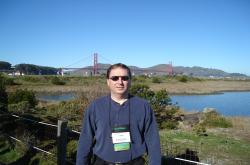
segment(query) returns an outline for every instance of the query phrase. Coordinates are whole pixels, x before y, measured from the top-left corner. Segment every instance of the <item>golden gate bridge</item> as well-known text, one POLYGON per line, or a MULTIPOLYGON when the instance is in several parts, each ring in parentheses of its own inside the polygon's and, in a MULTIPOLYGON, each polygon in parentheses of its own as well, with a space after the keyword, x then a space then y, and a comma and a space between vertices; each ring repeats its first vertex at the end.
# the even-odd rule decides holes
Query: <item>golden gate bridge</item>
MULTIPOLYGON (((94 53, 93 55, 89 56, 84 59, 79 60, 76 62, 67 66, 60 68, 60 70, 58 74, 61 74, 62 76, 66 73, 75 72, 81 73, 81 74, 86 76, 93 75, 99 75, 105 73, 106 73, 106 71, 110 65, 110 64, 102 64, 98 62, 100 55, 97 54, 99 53, 94 53), (90 57, 93 58, 93 65, 85 67, 71 67, 74 65, 90 57)), ((129 66, 133 75, 152 75, 156 74, 165 75, 173 75, 174 73, 173 69, 172 62, 169 62, 169 63, 157 68, 140 68, 133 66, 129 66)), ((112 64, 111 60, 109 60, 101 56, 101 57, 107 61, 111 62, 111 65, 112 64)))

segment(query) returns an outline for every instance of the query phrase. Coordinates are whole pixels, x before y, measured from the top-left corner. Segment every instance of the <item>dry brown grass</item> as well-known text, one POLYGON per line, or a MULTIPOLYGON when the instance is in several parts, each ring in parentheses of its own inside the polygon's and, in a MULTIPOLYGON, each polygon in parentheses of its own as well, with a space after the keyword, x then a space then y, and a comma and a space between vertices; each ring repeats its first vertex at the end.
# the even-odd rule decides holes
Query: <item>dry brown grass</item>
POLYGON ((250 91, 250 82, 248 81, 233 81, 215 80, 211 80, 207 81, 197 81, 184 83, 176 81, 172 81, 165 83, 155 84, 151 84, 150 87, 154 90, 166 89, 170 94, 201 94, 212 93, 228 91, 250 91))
POLYGON ((8 88, 8 91, 12 91, 17 89, 18 88, 26 89, 36 91, 34 92, 41 93, 62 93, 73 92, 77 93, 86 92, 94 91, 107 92, 108 90, 107 85, 105 84, 93 84, 93 86, 75 85, 47 85, 49 86, 42 85, 30 86, 26 85, 18 86, 15 88, 14 87, 8 88))
POLYGON ((250 117, 228 117, 229 121, 230 119, 233 125, 233 128, 236 129, 237 129, 250 132, 250 117))
MULTIPOLYGON (((235 81, 215 80, 211 80, 193 81, 189 81, 185 83, 179 81, 175 79, 173 79, 166 82, 163 82, 159 84, 155 83, 147 83, 153 91, 154 90, 158 91, 156 90, 166 89, 169 93, 170 94, 205 94, 221 92, 228 91, 250 91, 250 81, 235 81)), ((52 93, 59 92, 82 92, 89 91, 94 88, 97 88, 103 91, 103 90, 108 91, 105 81, 92 81, 86 85, 77 83, 68 83, 70 84, 59 86, 61 85, 43 85, 35 84, 37 85, 25 84, 18 86, 12 86, 6 90, 10 91, 14 90, 17 88, 25 88, 38 92, 52 93)))
POLYGON ((250 142, 250 117, 227 117, 227 119, 231 121, 233 125, 233 127, 231 128, 219 128, 209 129, 208 131, 213 133, 225 135, 225 137, 233 137, 237 139, 242 139, 247 141, 250 142))

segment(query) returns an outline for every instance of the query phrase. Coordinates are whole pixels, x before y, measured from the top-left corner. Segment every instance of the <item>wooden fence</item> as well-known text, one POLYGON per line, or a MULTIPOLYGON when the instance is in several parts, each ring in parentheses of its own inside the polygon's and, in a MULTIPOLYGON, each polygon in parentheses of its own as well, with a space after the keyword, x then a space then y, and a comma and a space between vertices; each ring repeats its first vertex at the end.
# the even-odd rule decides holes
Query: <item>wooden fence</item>
MULTIPOLYGON (((36 150, 52 156, 55 157, 57 163, 56 164, 58 165, 75 164, 75 162, 69 162, 66 155, 67 151, 67 140, 69 136, 69 133, 74 133, 80 135, 80 132, 73 130, 72 130, 67 126, 68 122, 63 120, 58 120, 57 125, 49 124, 50 123, 41 122, 11 114, 9 114, 13 117, 21 119, 25 121, 33 122, 33 123, 42 125, 48 127, 52 127, 57 130, 56 139, 56 145, 57 151, 56 153, 52 153, 50 152, 35 146, 30 145, 23 141, 7 134, 5 135, 12 139, 21 143, 23 143, 36 150)), ((190 157, 194 155, 186 155, 186 157, 169 157, 169 155, 166 155, 162 157, 163 159, 162 164, 172 164, 191 165, 192 164, 208 165, 207 163, 203 163, 199 162, 199 160, 194 157, 190 157)))

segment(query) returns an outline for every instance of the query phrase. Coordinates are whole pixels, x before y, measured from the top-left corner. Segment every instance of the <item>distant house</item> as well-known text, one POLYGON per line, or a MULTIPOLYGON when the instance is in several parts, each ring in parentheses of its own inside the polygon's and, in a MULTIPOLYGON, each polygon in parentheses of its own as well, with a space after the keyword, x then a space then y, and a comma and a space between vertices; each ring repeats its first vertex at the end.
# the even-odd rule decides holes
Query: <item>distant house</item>
POLYGON ((10 73, 7 75, 14 76, 22 76, 26 74, 19 72, 21 71, 17 71, 15 72, 10 73))

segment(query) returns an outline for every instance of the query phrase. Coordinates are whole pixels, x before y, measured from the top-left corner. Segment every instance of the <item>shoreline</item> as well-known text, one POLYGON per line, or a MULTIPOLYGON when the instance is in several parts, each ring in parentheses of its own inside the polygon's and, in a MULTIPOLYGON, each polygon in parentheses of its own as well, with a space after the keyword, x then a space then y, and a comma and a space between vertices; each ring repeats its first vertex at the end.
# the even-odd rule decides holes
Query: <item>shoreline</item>
MULTIPOLYGON (((152 91, 158 91, 163 89, 167 91, 169 95, 202 95, 217 94, 221 94, 225 92, 246 92, 250 91, 250 81, 240 81, 234 80, 236 81, 215 80, 193 81, 189 81, 185 83, 172 80, 174 81, 170 81, 159 83, 144 83, 149 86, 152 91)), ((105 83, 100 82, 91 85, 77 84, 61 85, 63 86, 44 84, 46 85, 33 85, 35 84, 29 85, 30 84, 11 86, 7 87, 7 91, 10 92, 16 89, 25 89, 32 90, 37 93, 59 93, 84 92, 99 92, 103 93, 108 92, 108 88, 107 88, 105 83)), ((133 81, 132 84, 133 86, 133 81)))
POLYGON ((244 81, 233 81, 213 80, 207 80, 209 81, 205 81, 197 82, 198 81, 184 83, 180 82, 169 82, 158 84, 151 84, 150 87, 152 90, 156 90, 166 89, 167 92, 171 95, 199 95, 216 94, 220 94, 226 92, 246 92, 250 91, 250 82, 244 81))
POLYGON ((218 91, 208 92, 200 93, 202 92, 197 93, 193 92, 195 93, 189 93, 191 92, 185 93, 169 93, 169 95, 212 95, 219 94, 217 95, 230 92, 250 92, 250 90, 225 90, 223 91, 218 91))

